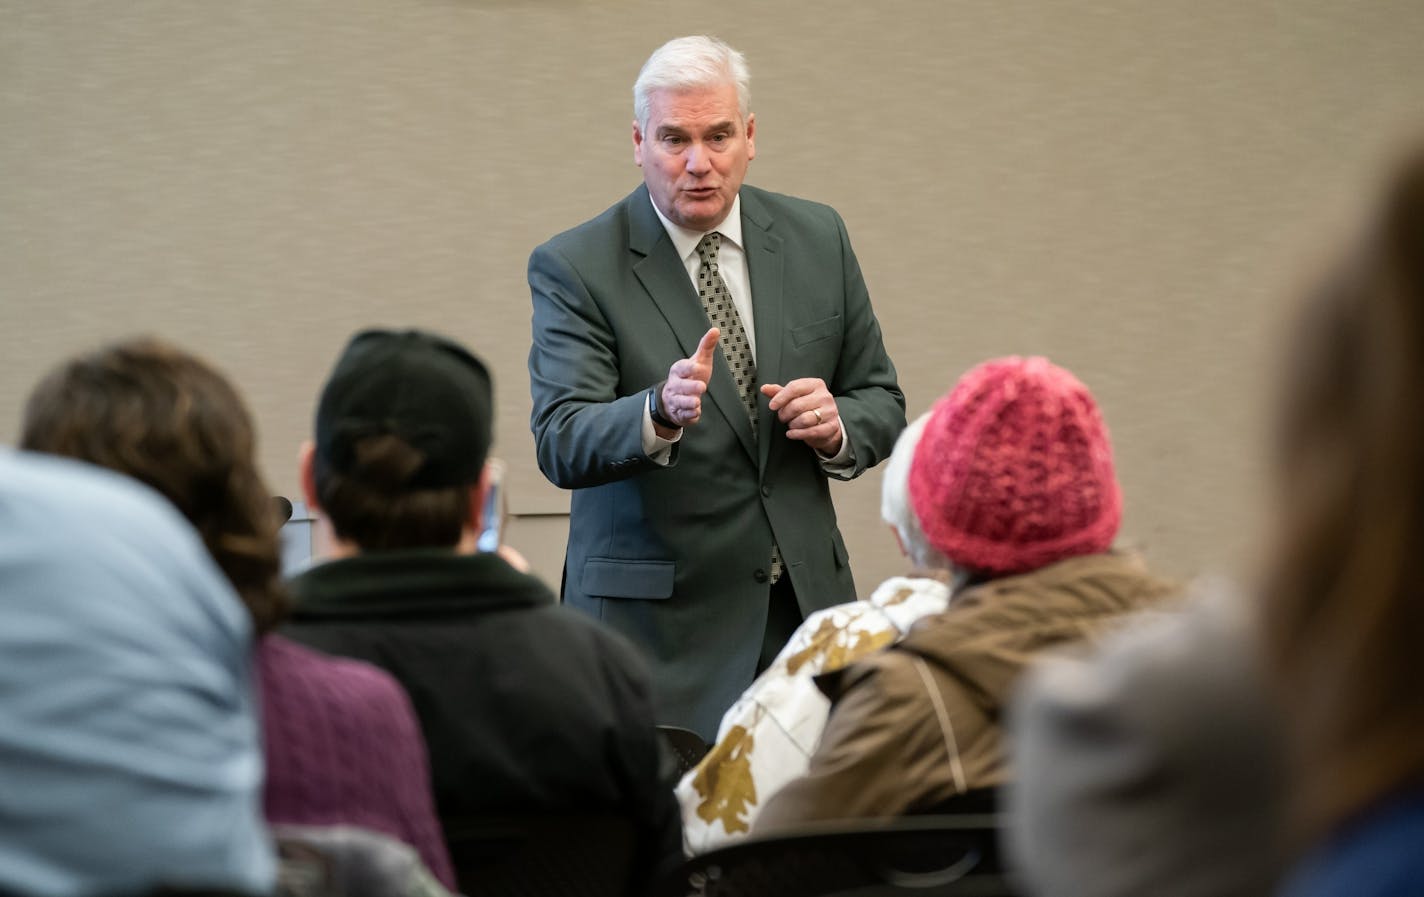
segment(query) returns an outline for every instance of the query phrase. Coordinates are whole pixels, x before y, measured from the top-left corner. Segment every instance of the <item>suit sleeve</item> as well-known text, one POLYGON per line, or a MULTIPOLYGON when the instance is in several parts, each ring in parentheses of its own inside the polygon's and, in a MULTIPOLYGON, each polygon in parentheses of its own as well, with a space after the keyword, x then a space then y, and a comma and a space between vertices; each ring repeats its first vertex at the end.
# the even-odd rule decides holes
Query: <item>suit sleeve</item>
POLYGON ((885 349, 880 328, 872 307, 863 276, 842 219, 834 214, 844 273, 845 316, 844 342, 836 371, 827 387, 835 397, 846 435, 851 443, 853 465, 843 470, 827 470, 828 475, 841 479, 851 479, 888 457, 899 434, 906 426, 905 399, 898 385, 896 371, 885 349))
MULTIPOLYGON (((529 367, 533 404, 531 422, 539 468, 550 481, 561 488, 582 488, 620 480, 660 466, 645 454, 641 441, 643 413, 652 384, 630 395, 619 395, 620 368, 615 334, 577 271, 559 251, 546 244, 534 250, 527 269, 533 305, 532 334, 529 367)), ((676 462, 677 448, 675 443, 669 463, 676 462)))

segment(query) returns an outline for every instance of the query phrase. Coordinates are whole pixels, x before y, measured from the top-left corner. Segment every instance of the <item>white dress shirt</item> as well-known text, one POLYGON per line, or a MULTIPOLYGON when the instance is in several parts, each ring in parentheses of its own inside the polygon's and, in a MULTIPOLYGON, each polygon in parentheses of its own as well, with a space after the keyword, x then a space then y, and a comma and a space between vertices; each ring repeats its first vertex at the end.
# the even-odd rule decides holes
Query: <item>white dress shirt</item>
MULTIPOLYGON (((743 241, 739 194, 725 219, 710 231, 691 230, 671 222, 653 202, 653 208, 672 242, 695 290, 701 262, 697 247, 705 235, 714 231, 722 235, 717 258, 718 269, 740 317, 754 362, 756 358, 756 336, 749 275, 743 241)), ((654 429, 649 410, 645 405, 642 429, 642 443, 645 453, 658 464, 669 464, 671 446, 681 438, 681 430, 671 439, 663 439, 654 429)), ((839 469, 851 466, 853 462, 843 424, 837 419, 842 431, 841 448, 834 457, 816 452, 826 469, 839 469)))

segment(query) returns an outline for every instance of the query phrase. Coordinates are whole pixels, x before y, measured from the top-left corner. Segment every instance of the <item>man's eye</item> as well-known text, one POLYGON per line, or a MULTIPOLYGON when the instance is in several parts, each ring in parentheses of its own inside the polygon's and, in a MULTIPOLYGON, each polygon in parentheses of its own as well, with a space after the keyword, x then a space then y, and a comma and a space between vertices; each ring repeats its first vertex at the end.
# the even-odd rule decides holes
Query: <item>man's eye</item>
POLYGON ((711 142, 717 145, 722 145, 726 143, 730 136, 726 134, 716 134, 711 138, 711 142))
POLYGON ((680 146, 683 142, 683 138, 678 136, 668 135, 663 138, 663 142, 667 145, 672 146, 680 146))

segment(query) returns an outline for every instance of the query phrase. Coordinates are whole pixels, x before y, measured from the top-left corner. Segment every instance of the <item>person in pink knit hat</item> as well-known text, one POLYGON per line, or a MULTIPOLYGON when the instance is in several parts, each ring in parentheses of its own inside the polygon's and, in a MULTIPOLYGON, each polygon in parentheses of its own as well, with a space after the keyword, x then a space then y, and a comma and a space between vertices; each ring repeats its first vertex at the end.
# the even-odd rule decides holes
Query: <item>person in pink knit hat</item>
POLYGON ((895 816, 940 811, 964 793, 1003 785, 1007 775, 999 718, 1021 673, 1040 654, 1090 638, 1139 611, 1156 606, 1177 591, 1174 585, 1152 575, 1138 558, 1110 550, 1120 524, 1122 503, 1107 431, 1092 393, 1071 373, 1041 357, 988 360, 969 371, 932 410, 909 472, 909 497, 927 541, 949 560, 958 580, 967 584, 943 613, 922 619, 904 639, 882 652, 817 680, 832 702, 830 718, 805 775, 778 791, 763 807, 752 834, 791 829, 811 821, 895 816))

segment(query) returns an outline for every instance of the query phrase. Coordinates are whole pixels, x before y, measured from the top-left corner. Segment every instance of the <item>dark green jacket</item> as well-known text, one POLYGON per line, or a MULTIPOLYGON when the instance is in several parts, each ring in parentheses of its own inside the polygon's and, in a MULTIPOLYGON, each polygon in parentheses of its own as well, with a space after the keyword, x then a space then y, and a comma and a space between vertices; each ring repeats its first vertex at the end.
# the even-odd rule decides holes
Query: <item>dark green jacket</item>
MULTIPOLYGON (((807 444, 786 438, 786 428, 759 397, 759 437, 755 436, 730 370, 719 351, 698 423, 684 432, 669 466, 659 466, 641 450, 641 422, 648 395, 674 362, 691 355, 710 323, 673 244, 642 186, 604 213, 534 249, 528 267, 533 306, 533 339, 529 360, 533 405, 531 421, 540 469, 554 485, 573 490, 563 593, 565 602, 627 635, 648 653, 659 683, 660 721, 692 728, 712 741, 722 715, 752 682, 766 625, 772 545, 777 544, 804 614, 856 598, 849 560, 837 523, 826 471, 807 444)), ((740 189, 742 232, 752 296, 758 384, 784 384, 796 378, 821 378, 834 396, 854 455, 854 466, 836 476, 852 478, 887 457, 905 424, 904 400, 840 215, 827 206, 744 186, 740 189)))
POLYGON ((387 669, 408 690, 428 743, 437 809, 442 817, 566 810, 582 812, 619 811, 630 815, 640 833, 640 866, 648 870, 681 857, 680 817, 670 784, 663 779, 647 669, 631 645, 596 622, 558 606, 552 593, 536 578, 518 572, 494 554, 459 556, 445 550, 380 552, 321 564, 290 582, 295 607, 282 632, 293 639, 329 653, 361 659, 387 669))

